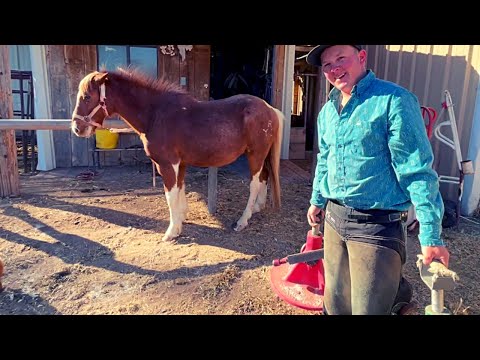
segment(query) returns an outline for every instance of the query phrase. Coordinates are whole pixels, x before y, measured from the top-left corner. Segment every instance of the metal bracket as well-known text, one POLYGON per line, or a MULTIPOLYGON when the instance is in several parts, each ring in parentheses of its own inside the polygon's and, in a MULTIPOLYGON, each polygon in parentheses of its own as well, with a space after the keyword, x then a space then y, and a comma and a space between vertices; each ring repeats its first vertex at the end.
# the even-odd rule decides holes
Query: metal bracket
POLYGON ((426 314, 437 315, 449 315, 450 311, 444 307, 444 290, 453 290, 459 278, 457 274, 444 266, 441 262, 434 260, 430 265, 426 266, 423 263, 423 256, 418 254, 417 266, 419 269, 421 280, 427 285, 431 291, 431 305, 427 306, 426 310, 426 314))

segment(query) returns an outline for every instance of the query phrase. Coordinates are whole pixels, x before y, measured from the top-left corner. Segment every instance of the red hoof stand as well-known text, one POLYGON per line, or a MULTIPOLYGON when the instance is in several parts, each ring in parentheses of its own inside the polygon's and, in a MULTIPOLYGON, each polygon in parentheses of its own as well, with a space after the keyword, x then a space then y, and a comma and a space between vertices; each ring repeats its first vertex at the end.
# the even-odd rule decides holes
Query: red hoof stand
MULTIPOLYGON (((275 293, 283 300, 292 305, 306 310, 319 311, 323 311, 323 298, 325 283, 324 275, 323 258, 312 264, 304 263, 290 264, 286 263, 282 265, 273 267, 270 272, 270 277, 271 285, 275 293)), ((321 249, 323 245, 323 238, 321 234, 314 236, 311 229, 307 235, 307 242, 302 247, 301 252, 304 252, 321 249)))

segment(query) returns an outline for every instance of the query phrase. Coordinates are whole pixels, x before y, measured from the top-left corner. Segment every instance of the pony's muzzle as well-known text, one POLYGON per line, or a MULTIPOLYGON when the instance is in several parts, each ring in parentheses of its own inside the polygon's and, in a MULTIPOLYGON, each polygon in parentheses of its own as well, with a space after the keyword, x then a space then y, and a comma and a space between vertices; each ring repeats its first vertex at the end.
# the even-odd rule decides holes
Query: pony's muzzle
POLYGON ((80 129, 79 129, 77 124, 74 121, 72 124, 72 130, 74 133, 74 134, 78 136, 78 135, 80 131, 80 129))

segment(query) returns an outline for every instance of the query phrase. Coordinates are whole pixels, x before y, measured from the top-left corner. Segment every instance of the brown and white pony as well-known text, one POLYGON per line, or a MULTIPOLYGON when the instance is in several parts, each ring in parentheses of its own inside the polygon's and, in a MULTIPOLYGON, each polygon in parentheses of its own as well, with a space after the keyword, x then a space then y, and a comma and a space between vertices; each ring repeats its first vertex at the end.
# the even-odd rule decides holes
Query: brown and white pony
POLYGON ((206 101, 199 101, 176 85, 163 80, 150 78, 134 69, 120 70, 112 72, 91 72, 80 81, 77 97, 77 102, 72 117, 72 130, 77 136, 88 137, 95 133, 96 127, 101 128, 105 117, 115 114, 120 115, 140 137, 147 155, 155 164, 163 180, 166 197, 170 212, 170 224, 162 240, 170 241, 180 235, 187 210, 184 179, 187 164, 198 167, 220 167, 232 163, 242 154, 246 154, 250 171, 250 195, 244 212, 233 228, 237 231, 244 229, 253 213, 260 211, 266 206, 268 180, 272 193, 272 203, 274 208, 280 208, 279 161, 284 118, 282 112, 274 108, 260 98, 250 95, 236 95, 225 99, 206 101))

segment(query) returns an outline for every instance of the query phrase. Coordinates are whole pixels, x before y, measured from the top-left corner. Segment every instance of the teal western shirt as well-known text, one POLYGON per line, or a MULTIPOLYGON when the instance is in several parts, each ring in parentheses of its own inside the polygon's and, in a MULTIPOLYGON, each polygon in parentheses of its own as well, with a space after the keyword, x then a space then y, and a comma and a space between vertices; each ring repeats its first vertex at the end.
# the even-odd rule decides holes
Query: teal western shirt
POLYGON ((350 99, 339 115, 340 90, 334 89, 330 92, 329 99, 318 115, 318 133, 319 151, 312 195, 310 203, 323 208, 327 199, 334 199, 347 206, 358 209, 387 209, 405 211, 413 204, 420 225, 419 239, 422 246, 434 246, 445 245, 440 237, 444 207, 439 189, 438 174, 432 169, 433 152, 427 135, 418 100, 414 94, 396 84, 376 78, 372 71, 368 71, 366 76, 353 87, 350 99))

